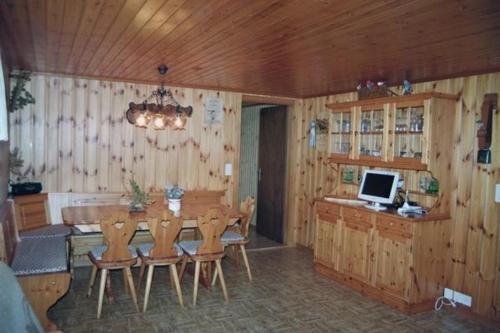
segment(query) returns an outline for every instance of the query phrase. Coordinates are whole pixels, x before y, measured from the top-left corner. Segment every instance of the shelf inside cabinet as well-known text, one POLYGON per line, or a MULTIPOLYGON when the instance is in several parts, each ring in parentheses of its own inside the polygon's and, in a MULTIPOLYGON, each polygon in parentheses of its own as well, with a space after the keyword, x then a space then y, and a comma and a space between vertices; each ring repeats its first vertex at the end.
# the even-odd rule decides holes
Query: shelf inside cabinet
POLYGON ((353 159, 349 158, 347 154, 330 154, 329 161, 333 163, 352 165, 360 165, 372 167, 381 167, 391 169, 423 170, 421 171, 427 170, 427 166, 419 161, 412 158, 398 158, 393 161, 382 161, 380 157, 362 156, 358 159, 353 159))
POLYGON ((423 131, 395 131, 395 134, 398 135, 419 135, 423 134, 423 131))
POLYGON ((361 135, 383 135, 383 131, 368 131, 366 132, 357 132, 361 135))

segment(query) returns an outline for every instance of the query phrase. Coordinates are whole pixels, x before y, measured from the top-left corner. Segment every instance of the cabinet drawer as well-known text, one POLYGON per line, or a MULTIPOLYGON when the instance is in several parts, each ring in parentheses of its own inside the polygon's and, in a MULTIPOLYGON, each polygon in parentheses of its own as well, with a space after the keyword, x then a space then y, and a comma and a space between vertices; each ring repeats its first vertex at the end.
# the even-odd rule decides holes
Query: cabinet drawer
POLYGON ((340 215, 338 214, 329 214, 321 212, 318 212, 318 216, 319 220, 332 223, 337 223, 340 217, 340 215))
POLYGON ((382 232, 392 234, 406 238, 411 238, 412 234, 412 223, 405 221, 401 219, 383 216, 377 216, 376 221, 376 229, 382 232))
POLYGON ((340 206, 334 204, 322 202, 317 202, 316 205, 317 212, 319 215, 319 213, 331 215, 340 215, 340 206))
POLYGON ((369 213, 364 211, 352 208, 343 207, 343 215, 344 219, 347 219, 353 221, 358 221, 364 224, 366 223, 371 225, 371 218, 372 214, 369 213))

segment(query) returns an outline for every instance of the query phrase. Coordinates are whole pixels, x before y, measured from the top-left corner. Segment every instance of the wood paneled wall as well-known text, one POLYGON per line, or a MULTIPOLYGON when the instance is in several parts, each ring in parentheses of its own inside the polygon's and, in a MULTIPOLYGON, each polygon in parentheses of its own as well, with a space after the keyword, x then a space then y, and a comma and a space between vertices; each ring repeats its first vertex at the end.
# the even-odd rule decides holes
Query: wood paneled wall
MULTIPOLYGON (((434 91, 459 94, 460 98, 456 105, 457 119, 455 123, 444 123, 439 126, 452 126, 454 130, 454 147, 449 148, 455 151, 453 156, 451 201, 452 229, 452 236, 450 240, 451 254, 446 268, 447 286, 473 296, 473 311, 491 318, 500 319, 500 226, 500 204, 494 202, 494 185, 500 182, 500 115, 497 111, 493 118, 492 163, 488 165, 476 163, 477 149, 476 129, 484 94, 489 93, 500 93, 500 73, 489 74, 422 83, 414 86, 414 92, 434 91)), ((295 161, 298 170, 296 184, 292 191, 294 198, 289 214, 297 217, 289 222, 298 243, 312 248, 314 230, 313 209, 313 199, 328 193, 346 190, 334 187, 339 174, 335 167, 328 166, 326 159, 329 155, 308 147, 308 131, 310 120, 325 109, 325 103, 356 100, 356 93, 348 93, 303 100, 302 113, 296 113, 293 118, 295 130, 290 140, 296 144, 295 161)))
POLYGON ((239 155, 241 104, 241 94, 206 90, 182 88, 172 88, 172 92, 181 105, 193 105, 194 111, 185 131, 142 129, 130 125, 124 117, 129 101, 140 102, 154 90, 157 86, 129 83, 102 81, 82 78, 43 74, 34 74, 26 87, 36 99, 36 104, 13 114, 10 120, 11 149, 18 146, 25 161, 25 172, 31 179, 41 181, 45 192, 121 192, 129 188, 128 183, 132 177, 142 186, 149 190, 162 190, 167 182, 191 189, 226 190, 226 204, 235 204, 238 200, 239 155), (204 125, 203 120, 203 108, 207 96, 220 97, 224 104, 224 124, 204 125), (233 163, 233 177, 224 176, 224 163, 233 163))

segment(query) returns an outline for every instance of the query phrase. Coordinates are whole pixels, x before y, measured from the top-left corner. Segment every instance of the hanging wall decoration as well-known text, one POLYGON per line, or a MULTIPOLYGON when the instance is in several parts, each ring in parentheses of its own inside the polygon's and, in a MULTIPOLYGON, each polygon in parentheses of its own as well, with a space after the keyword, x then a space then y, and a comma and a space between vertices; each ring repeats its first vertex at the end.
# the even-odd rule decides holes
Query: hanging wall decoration
POLYGON ((222 99, 215 97, 207 97, 205 101, 204 118, 204 123, 208 125, 215 124, 222 124, 224 115, 223 112, 223 103, 222 99))

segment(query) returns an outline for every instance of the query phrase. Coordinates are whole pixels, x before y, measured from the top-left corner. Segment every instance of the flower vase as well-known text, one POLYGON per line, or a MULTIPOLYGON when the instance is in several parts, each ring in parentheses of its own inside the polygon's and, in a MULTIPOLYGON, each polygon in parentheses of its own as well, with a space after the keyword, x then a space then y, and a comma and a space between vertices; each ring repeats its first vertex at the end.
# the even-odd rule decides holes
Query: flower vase
POLYGON ((180 215, 181 205, 181 199, 168 199, 168 206, 169 210, 173 211, 175 216, 179 216, 180 215))

